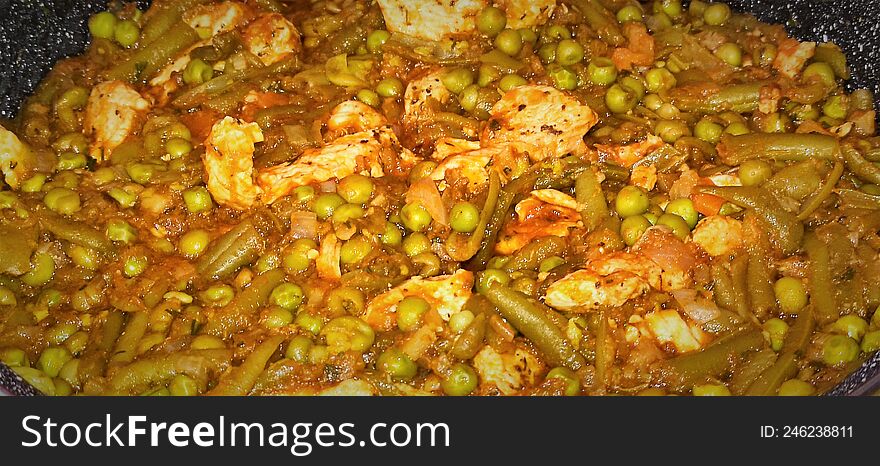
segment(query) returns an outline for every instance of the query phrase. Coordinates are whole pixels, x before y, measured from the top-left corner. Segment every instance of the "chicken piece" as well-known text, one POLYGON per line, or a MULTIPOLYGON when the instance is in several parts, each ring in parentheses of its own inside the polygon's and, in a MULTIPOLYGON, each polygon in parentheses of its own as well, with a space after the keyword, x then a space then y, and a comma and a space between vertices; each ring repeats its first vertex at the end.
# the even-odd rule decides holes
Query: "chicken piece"
POLYGON ((146 100, 136 91, 121 81, 107 81, 99 84, 92 88, 86 107, 84 126, 85 133, 94 139, 89 149, 89 155, 96 160, 101 161, 110 158, 113 150, 121 144, 131 134, 135 131, 141 118, 150 108, 150 103, 146 100))
POLYGON ((422 77, 410 81, 407 85, 404 95, 404 112, 402 119, 406 125, 417 125, 422 122, 432 120, 437 104, 443 105, 451 99, 451 93, 441 82, 442 71, 434 70, 422 77))
POLYGON ((253 156, 256 142, 263 142, 263 135, 257 123, 248 123, 228 116, 215 123, 208 138, 204 143, 205 151, 203 162, 206 171, 207 187, 216 202, 223 205, 241 210, 245 210, 256 203, 262 190, 253 182, 253 156))
POLYGON ((741 222, 726 216, 718 215, 714 215, 702 219, 696 226, 692 233, 692 241, 712 256, 721 256, 730 254, 741 247, 744 243, 743 227, 741 222))
POLYGON ((441 192, 448 186, 452 185, 458 179, 463 178, 467 180, 469 191, 475 192, 488 184, 490 171, 495 156, 506 148, 488 148, 476 150, 462 154, 449 156, 440 162, 430 175, 430 179, 436 181, 443 181, 438 188, 441 192))
POLYGON ((473 359, 474 366, 479 375, 481 388, 485 389, 493 386, 504 395, 510 395, 524 387, 534 385, 538 380, 538 374, 542 373, 545 367, 543 363, 533 354, 521 348, 516 348, 513 353, 504 352, 500 353, 488 345, 482 348, 473 359))
POLYGON ((653 135, 648 135, 646 139, 642 141, 626 145, 608 145, 596 144, 595 148, 598 154, 598 160, 614 162, 625 167, 631 167, 642 159, 667 145, 660 137, 653 135))
POLYGON ((658 180, 656 166, 649 164, 644 164, 633 167, 630 178, 630 184, 640 187, 647 191, 653 190, 658 180))
POLYGON ((377 391, 367 382, 363 380, 351 379, 347 379, 333 386, 324 389, 317 393, 318 396, 373 396, 377 394, 377 391))
POLYGON ((416 296, 425 299, 439 314, 442 319, 448 321, 451 316, 460 311, 471 295, 474 282, 474 275, 470 271, 459 269, 454 274, 428 278, 414 277, 384 293, 373 298, 368 304, 363 319, 375 329, 385 331, 393 329, 396 324, 396 313, 398 304, 407 296, 416 296))
POLYGON ((801 42, 795 39, 787 38, 780 41, 776 58, 774 60, 772 67, 788 78, 795 78, 800 72, 808 61, 815 55, 816 42, 801 42))
POLYGON ((575 199, 559 191, 548 189, 533 191, 530 196, 517 204, 514 209, 517 217, 506 224, 499 235, 499 240, 495 247, 497 253, 503 255, 511 254, 537 238, 548 236, 568 236, 570 229, 578 226, 581 221, 579 207, 575 199))
POLYGON ((675 310, 670 309, 651 312, 644 316, 643 325, 639 326, 643 336, 651 336, 663 347, 672 347, 678 354, 701 349, 712 340, 711 336, 705 332, 694 322, 688 322, 675 310))
POLYGON ((0 169, 4 177, 4 182, 14 189, 17 189, 30 171, 33 160, 33 155, 29 147, 24 143, 13 133, 0 125, 0 169))
POLYGON ((360 132, 341 137, 324 147, 306 150, 296 161, 278 165, 261 170, 257 173, 257 183, 263 191, 262 201, 268 205, 288 194, 297 187, 314 183, 318 183, 332 179, 341 179, 354 173, 358 173, 373 177, 380 177, 392 172, 400 172, 415 163, 415 156, 409 151, 401 146, 393 132, 387 126, 379 129, 360 132))
POLYGON ((388 30, 395 33, 401 33, 427 40, 436 41, 469 33, 475 29, 475 19, 478 13, 490 3, 486 0, 410 0, 406 1, 386 0, 378 0, 388 30))
POLYGON ((546 304, 559 310, 571 312, 586 312, 606 307, 613 307, 620 306, 630 300, 643 295, 651 288, 648 282, 637 275, 627 271, 619 271, 607 276, 603 276, 590 269, 582 269, 569 274, 548 287, 544 299, 546 304))
POLYGON ((621 271, 631 272, 644 280, 652 287, 656 289, 661 289, 661 280, 662 270, 656 263, 649 259, 635 254, 624 252, 616 252, 589 262, 588 267, 603 276, 608 276, 621 271))
POLYGON ((692 280, 692 272, 694 268, 701 260, 698 254, 697 249, 693 244, 687 244, 673 234, 671 230, 664 226, 655 226, 648 229, 631 248, 632 252, 652 261, 661 268, 661 284, 660 289, 667 292, 690 287, 692 280))
POLYGON ((319 247, 319 252, 316 261, 316 268, 319 278, 337 280, 341 277, 340 257, 341 258, 341 244, 335 234, 330 233, 323 238, 319 247))
POLYGON ((294 25, 278 12, 260 16, 246 26, 242 33, 242 40, 245 47, 262 61, 264 65, 269 66, 285 59, 301 51, 302 46, 299 32, 294 25))
POLYGON ((183 15, 183 20, 193 28, 200 32, 204 38, 206 36, 213 37, 222 33, 230 31, 249 20, 253 15, 252 10, 247 6, 241 3, 233 1, 224 1, 224 2, 200 5, 185 11, 183 15))
POLYGON ((506 12, 507 22, 507 27, 512 29, 527 28, 531 28, 535 26, 540 26, 546 23, 552 14, 556 6, 556 0, 499 0, 497 3, 500 8, 506 12))
POLYGON ((339 104, 332 109, 327 122, 327 132, 326 137, 331 140, 351 133, 377 129, 388 124, 387 120, 384 115, 376 111, 373 107, 358 101, 348 100, 339 104))
POLYGON ((634 65, 648 66, 653 65, 655 44, 654 39, 648 32, 646 26, 640 22, 627 22, 623 27, 623 33, 626 37, 628 41, 626 47, 616 48, 613 52, 611 58, 618 70, 631 70, 634 65))
POLYGON ((431 156, 434 161, 440 162, 453 155, 458 155, 473 151, 480 149, 480 143, 477 141, 471 141, 463 139, 445 137, 438 140, 435 145, 435 149, 431 156))
POLYGON ((485 126, 480 138, 483 147, 495 144, 507 143, 520 146, 534 162, 550 157, 558 158, 568 154, 580 155, 586 153, 587 149, 582 137, 598 122, 598 117, 589 106, 582 104, 575 98, 551 87, 534 85, 524 85, 508 91, 491 109, 491 117, 485 126))

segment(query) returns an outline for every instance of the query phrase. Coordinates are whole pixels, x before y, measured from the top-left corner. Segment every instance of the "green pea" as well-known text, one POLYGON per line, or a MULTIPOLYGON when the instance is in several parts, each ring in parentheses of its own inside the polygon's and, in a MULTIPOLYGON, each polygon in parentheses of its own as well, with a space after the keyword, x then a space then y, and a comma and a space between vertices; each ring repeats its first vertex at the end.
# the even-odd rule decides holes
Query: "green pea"
POLYGON ((108 167, 104 167, 96 170, 92 174, 92 178, 95 184, 99 186, 105 185, 114 181, 118 179, 117 174, 113 168, 108 167))
POLYGON ((531 29, 527 28, 521 28, 517 30, 519 34, 523 43, 528 43, 534 45, 537 41, 538 37, 535 31, 531 29))
POLYGON ((357 204, 344 204, 338 207, 337 207, 332 216, 333 222, 340 223, 345 223, 355 219, 363 218, 365 214, 364 208, 357 204))
POLYGON ((714 55, 731 66, 738 67, 742 65, 742 49, 735 43, 730 42, 723 44, 715 50, 714 55))
POLYGON ((396 246, 401 244, 402 240, 402 234, 398 226, 391 222, 386 222, 384 231, 378 236, 382 244, 392 246, 396 246))
POLYGON ((378 83, 375 90, 379 96, 387 98, 395 98, 401 96, 405 90, 403 84, 398 78, 384 78, 378 83))
POLYGON ((46 252, 39 252, 34 254, 31 265, 31 270, 21 276, 21 281, 27 285, 35 287, 43 285, 49 282, 54 275, 55 267, 55 262, 51 255, 46 252))
POLYGON ((67 251, 67 255, 70 257, 74 264, 88 270, 95 270, 99 267, 101 262, 99 254, 93 249, 79 245, 71 244, 67 251))
POLYGON ((588 75, 591 83, 601 86, 607 86, 612 84, 617 80, 618 74, 616 67, 610 59, 602 57, 598 57, 590 60, 587 69, 588 75))
POLYGON ((43 290, 40 294, 38 302, 45 304, 48 308, 53 308, 61 304, 63 300, 63 296, 60 291, 52 288, 48 288, 43 290))
POLYGON ((284 355, 286 358, 291 359, 299 363, 306 363, 309 359, 309 353, 312 347, 312 340, 302 335, 293 337, 289 342, 284 355))
POLYGON ((357 235, 343 243, 340 253, 340 257, 343 264, 353 264, 361 262, 371 251, 374 245, 363 235, 357 235))
POLYGON ((641 22, 643 19, 643 14, 642 10, 639 6, 633 5, 628 5, 617 11, 616 18, 620 23, 633 22, 641 22))
POLYGON ((415 202, 408 203, 401 208, 400 214, 401 220, 406 228, 414 232, 418 232, 422 231, 428 227, 432 220, 431 215, 423 205, 417 201, 415 202))
POLYGON ((609 112, 621 114, 626 113, 633 109, 637 103, 638 97, 635 92, 619 84, 615 84, 608 88, 605 95, 605 102, 609 112))
POLYGON ((89 340, 89 333, 85 331, 79 331, 74 333, 64 341, 64 345, 72 354, 76 355, 80 354, 85 350, 89 340))
POLYGON ((450 215, 450 225, 452 229, 460 233, 470 233, 474 231, 479 223, 480 211, 475 205, 469 202, 459 202, 452 207, 450 215))
POLYGON ((110 197, 114 199, 121 207, 125 208, 129 208, 133 207, 136 203, 138 199, 138 194, 130 192, 122 188, 111 188, 107 193, 110 197))
POLYGON ((451 367, 447 376, 442 379, 440 384, 441 388, 446 395, 453 396, 465 396, 476 390, 478 383, 478 376, 472 367, 463 363, 456 363, 451 367))
POLYGON ((33 193, 40 192, 48 177, 47 175, 38 173, 23 181, 20 187, 20 191, 27 193, 33 193))
POLYGON ((149 260, 147 256, 143 255, 132 255, 126 259, 123 265, 123 273, 125 276, 130 278, 142 274, 147 268, 149 260))
POLYGON ((197 350, 204 349, 222 349, 226 347, 223 340, 218 337, 211 335, 198 335, 191 341, 190 347, 197 350))
POLYGON ((628 185, 623 188, 619 191, 615 200, 615 209, 621 218, 624 218, 645 213, 648 209, 650 205, 650 201, 646 192, 641 188, 636 186, 628 185))
POLYGON ((380 103, 379 96, 375 91, 368 89, 361 89, 355 94, 355 99, 367 105, 374 107, 378 107, 380 103))
POLYGON ((171 396, 193 396, 198 395, 198 389, 197 382, 189 376, 183 374, 179 374, 174 376, 168 386, 168 389, 171 396))
POLYGON ((735 135, 742 135, 747 134, 751 132, 749 128, 744 123, 740 122, 733 122, 726 127, 724 132, 728 134, 735 135))
POLYGON ((79 194, 71 189, 59 187, 52 189, 46 193, 43 199, 44 204, 51 210, 64 215, 70 215, 79 211, 81 207, 81 203, 79 194))
POLYGON ((474 77, 472 72, 468 69, 459 67, 450 69, 443 73, 440 79, 442 83, 448 90, 454 94, 460 94, 465 88, 474 83, 474 77))
POLYGON ((781 384, 778 390, 778 396, 812 396, 816 394, 816 390, 814 386, 798 379, 790 379, 781 384))
POLYGON ((774 287, 774 293, 781 309, 784 314, 796 314, 807 305, 808 299, 807 292, 801 280, 794 277, 782 277, 775 282, 774 287))
POLYGON ((459 103, 463 110, 469 112, 473 112, 477 106, 479 98, 479 90, 480 88, 478 84, 472 84, 463 90, 459 97, 459 103))
POLYGON ((267 328, 272 329, 284 327, 291 324, 295 318, 293 314, 290 310, 275 306, 271 306, 265 313, 262 318, 262 324, 267 328))
POLYGON ((849 314, 841 317, 832 324, 831 329, 832 332, 842 334, 848 336, 856 341, 860 341, 868 330, 868 322, 854 314, 849 314))
POLYGON ((317 197, 313 203, 312 210, 320 219, 325 220, 331 217, 336 209, 341 205, 345 204, 345 200, 338 193, 325 193, 317 197))
POLYGON ((198 186, 183 191, 182 195, 186 206, 188 210, 193 213, 199 213, 211 210, 213 206, 212 198, 208 190, 203 186, 198 186))
POLYGON ((314 241, 307 239, 300 239, 287 249, 286 253, 282 256, 282 265, 287 272, 292 274, 304 272, 309 268, 311 261, 310 255, 317 255, 317 245, 314 241))
POLYGON ((775 351, 780 351, 783 346, 785 337, 789 329, 789 325, 784 321, 778 318, 771 318, 764 323, 763 326, 764 331, 770 336, 771 348, 775 351))
POLYGON ((816 79, 825 84, 829 88, 833 88, 837 83, 835 74, 831 66, 823 62, 814 62, 806 67, 802 73, 803 80, 808 81, 816 79))
POLYGON ((539 47, 537 53, 538 56, 545 65, 551 63, 555 61, 556 57, 557 44, 554 42, 546 43, 539 47))
POLYGON ((690 136, 690 130, 686 124, 682 121, 676 120, 659 120, 655 127, 655 133, 663 139, 663 141, 668 143, 673 144, 681 138, 686 136, 690 136))
POLYGON ((564 259, 558 256, 552 256, 543 260, 539 263, 538 270, 539 272, 544 273, 549 272, 554 269, 566 263, 564 259))
POLYGON ((837 366, 852 362, 857 358, 860 352, 860 348, 858 343, 850 337, 842 335, 832 335, 825 340, 822 350, 822 358, 825 363, 830 366, 837 366))
POLYGON ((671 28, 673 24, 671 16, 661 12, 651 15, 649 23, 649 30, 655 33, 658 31, 660 31, 671 28))
POLYGON ((282 283, 273 289, 270 295, 270 302, 286 310, 291 311, 296 309, 300 306, 304 299, 304 293, 302 289, 299 285, 292 283, 282 283))
POLYGON ((148 184, 155 175, 156 173, 156 165, 144 163, 132 163, 125 166, 126 171, 130 178, 135 182, 142 185, 148 184))
POLYGON ((476 19, 476 24, 479 31, 489 37, 494 37, 500 33, 505 27, 507 23, 507 19, 505 13, 497 7, 487 7, 480 12, 476 19))
POLYGON ((200 84, 210 80, 213 76, 213 70, 211 66, 203 60, 197 58, 191 60, 184 69, 182 77, 185 83, 191 85, 200 84))
POLYGON ((73 358, 70 352, 65 348, 61 346, 49 346, 41 353, 37 362, 36 367, 50 377, 57 377, 62 367, 73 358))
POLYGON ((555 88, 562 90, 573 90, 577 88, 578 84, 578 77, 573 71, 563 66, 558 65, 551 65, 547 70, 555 88))
POLYGON ((426 252, 430 252, 431 248, 431 243, 427 236, 419 232, 414 232, 404 238, 402 242, 402 246, 404 251, 407 256, 412 257, 426 252))
POLYGON ((683 9, 680 0, 656 0, 653 5, 653 9, 655 13, 663 13, 667 15, 672 18, 676 18, 682 15, 683 9))
POLYGON ((383 352, 379 357, 377 361, 377 368, 382 372, 387 374, 396 380, 410 380, 418 373, 418 365, 405 353, 399 349, 392 347, 383 352))
POLYGON ((8 288, 4 286, 0 286, 0 306, 13 306, 17 304, 17 300, 16 296, 14 292, 8 288))
POLYGON ((492 269, 503 269, 511 259, 511 256, 496 256, 492 258, 487 262, 487 268, 492 269))
POLYGON ((675 76, 666 68, 653 68, 646 73, 645 78, 647 90, 651 92, 656 93, 673 88, 677 83, 675 76))
POLYGON ((92 36, 96 38, 107 39, 113 38, 118 21, 115 15, 111 12, 107 11, 103 11, 94 15, 89 18, 88 25, 89 31, 92 36))
POLYGON ((502 77, 501 71, 497 68, 491 65, 483 64, 478 68, 477 79, 476 84, 481 87, 485 87, 502 77))
POLYGON ((522 37, 518 31, 510 29, 506 29, 502 31, 495 37, 494 42, 495 47, 502 52, 510 56, 515 56, 519 54, 523 47, 523 42, 522 37))
POLYGON ((137 238, 137 232, 134 227, 129 224, 125 221, 120 219, 113 219, 108 222, 106 230, 106 234, 109 239, 113 241, 117 241, 125 243, 129 243, 137 238))
POLYGON ((374 185, 370 178, 359 174, 352 174, 342 179, 338 184, 337 189, 337 193, 346 201, 353 204, 366 204, 370 199, 373 193, 374 185))
POLYGON ((391 38, 391 34, 386 30, 377 29, 369 33, 367 37, 366 44, 367 50, 372 53, 377 53, 381 51, 383 45, 391 38))
MULTIPOLYGON (((519 75, 513 74, 508 74, 501 78, 498 84, 498 89, 502 91, 502 92, 506 92, 517 87, 522 86, 527 84, 527 80, 519 75)), ((476 104, 476 99, 474 103, 476 104)))
POLYGON ((437 168, 437 163, 433 161, 423 161, 418 163, 414 166, 410 172, 409 179, 410 184, 414 184, 418 181, 430 175, 437 168))
POLYGON ((114 32, 114 37, 115 41, 124 47, 129 47, 135 44, 140 38, 140 29, 136 22, 132 20, 124 20, 117 23, 114 32))
POLYGON ((28 357, 26 352, 17 348, 6 348, 1 350, 0 351, 0 361, 10 367, 29 367, 29 362, 28 357))
POLYGON ((223 284, 219 285, 214 285, 204 290, 200 295, 200 297, 204 303, 212 306, 221 307, 230 303, 234 297, 234 290, 230 285, 223 284))
POLYGON ((511 278, 505 271, 498 269, 487 269, 478 273, 477 288, 481 293, 487 290, 496 283, 503 286, 509 284, 511 278))
POLYGON ((866 353, 871 353, 875 351, 880 350, 880 330, 875 330, 866 333, 862 340, 861 346, 861 350, 866 353))
POLYGON ((729 6, 723 3, 713 3, 706 7, 703 16, 703 18, 706 24, 714 26, 721 26, 731 17, 731 11, 729 6))
POLYGON ((72 323, 66 323, 62 322, 51 327, 45 333, 46 340, 53 345, 61 345, 73 334, 79 330, 79 325, 72 323))
POLYGON ((694 127, 694 135, 698 138, 704 141, 712 144, 716 144, 719 142, 724 129, 722 126, 706 118, 702 118, 694 127))
POLYGON ((86 167, 87 163, 85 155, 71 152, 65 152, 60 154, 57 163, 56 167, 58 171, 80 169, 86 167))
POLYGON ((668 213, 677 215, 685 220, 690 228, 693 229, 696 225, 699 219, 699 214, 694 206, 693 202, 687 198, 681 198, 669 202, 666 207, 665 212, 668 213))
POLYGON ((323 327, 323 320, 319 317, 305 312, 301 312, 295 317, 294 324, 303 329, 315 335, 319 334, 323 327))
POLYGON ((576 374, 569 369, 564 367, 555 367, 548 372, 546 377, 547 379, 556 378, 564 380, 566 385, 564 393, 565 396, 577 396, 580 392, 581 386, 580 381, 577 377, 576 374))
POLYGON ((659 217, 657 223, 659 225, 664 225, 672 229, 673 234, 683 240, 687 238, 690 233, 691 228, 685 219, 678 215, 669 213, 665 213, 659 217))
POLYGON ((582 61, 585 55, 585 51, 582 45, 578 42, 571 39, 563 39, 558 43, 556 53, 555 59, 557 63, 564 66, 573 65, 582 61))
POLYGON ((693 386, 693 396, 731 396, 731 393, 728 388, 724 385, 708 384, 703 385, 693 386))
POLYGON ((166 153, 173 159, 177 159, 190 153, 193 148, 191 142, 183 138, 177 137, 171 137, 166 143, 166 153))
POLYGON ((463 310, 453 314, 449 320, 449 326, 452 331, 456 333, 460 333, 464 331, 473 321, 475 317, 471 311, 467 310, 463 310))
POLYGON ((848 103, 845 96, 835 95, 828 98, 822 108, 823 114, 831 118, 841 120, 847 117, 848 111, 848 103))
POLYGON ((624 242, 628 246, 633 246, 638 240, 651 226, 650 221, 643 215, 636 215, 624 218, 620 225, 620 234, 624 242))
POLYGON ((554 41, 558 41, 562 39, 571 39, 571 33, 568 28, 563 25, 554 24, 547 27, 543 32, 542 37, 545 42, 554 41))
POLYGON ((184 255, 190 258, 195 258, 202 254, 207 248, 211 240, 210 235, 206 230, 196 229, 183 234, 180 238, 178 248, 184 255))
POLYGON ((412 331, 418 328, 421 324, 422 316, 430 310, 430 306, 428 302, 421 297, 413 296, 407 296, 398 303, 396 312, 398 328, 403 331, 412 331))
POLYGON ((754 160, 748 160, 742 163, 739 168, 739 176, 743 186, 757 186, 762 184, 771 177, 773 173, 771 165, 767 162, 762 160, 752 159, 754 160))
POLYGON ((338 353, 346 351, 351 351, 362 352, 368 350, 373 344, 375 340, 375 334, 371 327, 365 322, 359 318, 354 316, 341 316, 331 320, 321 329, 320 334, 324 337, 331 352, 338 353))

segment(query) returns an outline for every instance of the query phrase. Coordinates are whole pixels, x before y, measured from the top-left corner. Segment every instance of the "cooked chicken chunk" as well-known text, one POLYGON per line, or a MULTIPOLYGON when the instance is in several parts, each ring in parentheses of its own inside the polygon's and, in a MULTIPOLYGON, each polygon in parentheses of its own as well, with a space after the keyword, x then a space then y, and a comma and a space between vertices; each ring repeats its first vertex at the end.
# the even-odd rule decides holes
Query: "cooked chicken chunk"
POLYGON ((293 24, 280 14, 273 13, 261 16, 247 25, 242 33, 242 40, 249 51, 256 56, 266 65, 271 65, 299 52, 302 48, 300 33, 293 24))
POLYGON ((718 215, 714 215, 705 218, 700 221, 692 232, 692 240, 704 250, 712 256, 720 256, 730 254, 739 248, 744 244, 743 226, 741 222, 726 216, 718 215))
POLYGON ((263 135, 257 123, 246 123, 228 116, 213 125, 209 138, 205 142, 205 152, 203 159, 207 177, 207 186, 215 201, 222 205, 244 210, 256 203, 261 191, 253 181, 253 162, 254 144, 263 141, 263 135))
POLYGON ((549 189, 533 191, 530 196, 517 204, 514 209, 516 218, 508 222, 500 233, 498 242, 495 247, 495 251, 499 254, 506 255, 511 254, 537 238, 548 236, 567 236, 571 228, 577 227, 581 219, 577 202, 570 196, 558 191, 549 189))
POLYGON ((406 296, 417 296, 426 300, 440 315, 443 320, 447 320, 454 314, 460 311, 471 295, 474 282, 473 272, 461 269, 452 274, 424 279, 418 276, 414 277, 369 301, 366 309, 364 320, 376 329, 387 331, 393 328, 396 324, 396 314, 397 306, 406 296))
POLYGON ((437 41, 473 31, 475 27, 475 19, 478 13, 490 3, 486 0, 410 0, 406 1, 386 0, 377 0, 382 11, 387 29, 392 32, 405 34, 432 41, 437 41))
POLYGON ((111 158, 113 150, 137 129, 140 118, 150 107, 150 103, 146 100, 136 91, 121 81, 108 81, 96 85, 91 91, 86 108, 84 124, 85 134, 93 136, 93 142, 89 151, 89 155, 99 161, 111 158))
POLYGON ((18 138, 15 134, 0 125, 0 169, 4 177, 4 182, 14 189, 17 189, 22 181, 27 171, 31 156, 30 148, 18 138))

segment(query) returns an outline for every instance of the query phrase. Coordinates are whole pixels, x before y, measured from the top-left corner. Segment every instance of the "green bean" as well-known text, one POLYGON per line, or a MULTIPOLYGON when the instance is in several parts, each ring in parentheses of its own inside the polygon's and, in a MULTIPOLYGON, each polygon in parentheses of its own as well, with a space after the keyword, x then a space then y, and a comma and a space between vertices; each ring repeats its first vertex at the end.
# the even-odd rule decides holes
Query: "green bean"
POLYGON ((835 186, 842 176, 844 169, 843 164, 837 161, 822 186, 802 207, 800 212, 796 218, 800 221, 805 220, 828 199, 831 195, 835 186))
POLYGON ((698 352, 689 353, 666 360, 660 363, 660 367, 667 373, 665 375, 669 383, 680 388, 693 386, 703 382, 710 377, 716 377, 727 371, 730 366, 731 356, 736 356, 759 349, 766 343, 760 330, 748 330, 718 340, 706 348, 698 352))
POLYGON ((742 318, 748 320, 753 316, 753 312, 749 298, 748 282, 747 279, 748 273, 749 253, 743 253, 736 256, 730 263, 730 274, 733 294, 736 304, 737 311, 742 318))
POLYGON ((833 43, 824 43, 816 47, 813 59, 817 62, 827 63, 832 69, 837 77, 844 80, 850 80, 850 72, 847 63, 846 55, 833 43))
POLYGON ((273 269, 256 277, 249 286, 237 294, 230 303, 219 310, 205 326, 205 333, 225 337, 248 325, 259 308, 266 305, 273 290, 284 281, 285 273, 282 269, 273 269))
POLYGON ((768 180, 763 186, 778 198, 787 197, 800 201, 813 194, 818 191, 822 182, 822 177, 819 171, 819 166, 825 162, 815 160, 805 160, 805 161, 786 166, 780 170, 768 180))
POLYGON ((837 189, 837 194, 842 204, 847 207, 852 208, 876 210, 880 210, 880 195, 872 195, 861 191, 849 189, 837 189))
POLYGON ((572 5, 583 15, 584 19, 591 29, 597 33, 600 39, 613 46, 620 46, 625 43, 625 39, 622 33, 615 15, 596 0, 573 0, 572 5))
POLYGON ((686 162, 689 156, 688 152, 677 149, 683 144, 684 137, 673 146, 665 144, 658 149, 649 154, 634 164, 633 167, 654 165, 660 173, 670 173, 678 169, 682 164, 686 162))
POLYGON ((249 265, 258 259, 266 245, 266 239, 257 228, 255 218, 248 218, 212 242, 196 263, 196 270, 203 279, 211 279, 216 280, 226 278, 242 267, 249 265))
POLYGON ((772 366, 766 369, 748 388, 744 393, 745 396, 770 396, 775 395, 782 383, 791 378, 797 373, 797 362, 794 354, 787 353, 781 355, 772 366))
POLYGON ((240 366, 235 367, 223 375, 214 389, 206 394, 213 396, 241 396, 246 395, 251 391, 260 375, 264 370, 269 360, 284 340, 284 336, 276 335, 268 338, 262 343, 256 347, 240 366))
POLYGON ((758 109, 763 82, 731 85, 721 88, 708 95, 702 92, 696 92, 690 87, 683 86, 669 94, 674 104, 680 111, 710 114, 721 113, 725 111, 732 111, 738 113, 745 113, 752 112, 758 109))
POLYGON ((70 242, 81 246, 86 247, 107 255, 112 255, 115 251, 113 244, 102 232, 82 222, 66 219, 46 209, 41 209, 37 211, 37 217, 42 227, 58 239, 70 242))
POLYGON ((107 77, 111 79, 127 80, 133 82, 149 79, 171 60, 180 52, 198 41, 199 37, 196 31, 186 23, 179 21, 162 34, 162 40, 154 42, 136 52, 126 60, 107 71, 107 77))
POLYGON ((110 363, 127 363, 132 361, 136 355, 137 351, 137 345, 147 330, 149 315, 147 312, 138 312, 129 315, 124 331, 119 337, 116 343, 110 363))
POLYGON ((220 34, 214 37, 210 45, 199 47, 190 52, 190 56, 192 60, 202 60, 206 62, 210 62, 222 60, 230 56, 241 43, 241 37, 237 29, 229 32, 220 34))
POLYGON ((117 369, 109 379, 109 386, 113 392, 121 394, 140 392, 157 383, 165 381, 179 374, 183 374, 197 380, 206 381, 210 375, 219 373, 229 365, 233 354, 232 350, 224 349, 206 349, 181 351, 168 354, 160 354, 139 360, 117 369))
POLYGON ((714 297, 717 304, 721 307, 736 313, 738 315, 744 317, 749 315, 748 304, 746 296, 740 292, 733 279, 730 273, 721 262, 717 262, 711 266, 711 274, 714 284, 714 297))
POLYGON ((484 295, 496 306, 500 314, 508 320, 518 331, 531 340, 552 366, 563 366, 576 371, 585 365, 583 358, 576 351, 566 338, 564 333, 540 308, 536 306, 523 294, 501 285, 494 285, 483 291, 484 295))
POLYGON ((840 147, 835 137, 819 134, 776 133, 772 134, 758 133, 750 133, 736 136, 729 134, 724 134, 718 147, 718 153, 723 163, 733 166, 742 164, 744 161, 759 158, 783 161, 800 161, 811 159, 833 160, 840 151, 840 147))
POLYGON ((510 273, 520 270, 536 270, 541 261, 553 256, 561 256, 565 249, 566 243, 563 238, 555 236, 548 236, 536 240, 528 244, 515 253, 504 265, 504 270, 510 273))
POLYGON ((587 170, 577 177, 575 185, 576 200, 585 207, 581 210, 581 216, 588 231, 592 231, 599 227, 607 218, 610 214, 609 208, 600 183, 598 178, 592 170, 587 170))
POLYGON ((92 335, 99 333, 97 338, 93 337, 80 360, 77 376, 84 383, 92 379, 103 375, 109 354, 123 330, 125 318, 123 313, 119 311, 111 311, 106 317, 99 330, 92 329, 92 335))
POLYGON ((483 249, 491 249, 488 245, 493 245, 497 234, 497 230, 493 231, 493 222, 496 210, 500 208, 500 198, 501 187, 499 175, 491 169, 489 180, 489 188, 486 201, 481 211, 478 224, 475 230, 469 234, 454 232, 450 234, 446 241, 447 252, 454 261, 465 261, 471 259, 483 249))
POLYGON ((23 275, 31 269, 31 257, 37 245, 37 230, 33 228, 21 228, 11 224, 0 225, 0 258, 0 274, 23 275))
POLYGON ((303 115, 308 109, 301 104, 288 104, 275 106, 259 110, 254 117, 254 121, 258 123, 264 130, 275 126, 287 124, 303 119, 303 115))
POLYGON ((733 394, 738 395, 742 395, 757 378, 775 363, 778 358, 777 354, 772 350, 766 349, 751 354, 743 364, 737 368, 730 381, 729 386, 733 394))
POLYGON ((605 311, 600 311, 598 318, 598 327, 596 331, 596 336, 595 359, 594 363, 596 372, 595 376, 599 388, 604 390, 608 381, 608 377, 612 366, 614 362, 614 349, 610 347, 608 318, 605 311))
POLYGON ((485 312, 476 315, 473 321, 469 324, 455 341, 450 352, 451 355, 461 360, 467 360, 473 358, 482 346, 486 331, 488 320, 488 316, 485 312))
POLYGON ((728 187, 708 186, 699 188, 702 192, 718 196, 741 207, 752 209, 767 227, 771 240, 787 255, 791 254, 799 248, 804 234, 804 226, 794 215, 784 210, 766 189, 758 187, 728 187))
POLYGON ((185 11, 203 3, 207 3, 210 0, 175 0, 156 5, 151 11, 150 15, 144 25, 142 30, 140 42, 142 48, 143 47, 162 37, 181 19, 182 15, 185 11))
POLYGON ((770 253, 762 242, 767 240, 763 237, 762 241, 756 241, 751 243, 749 248, 747 274, 746 276, 747 284, 746 288, 751 306, 752 310, 756 315, 763 316, 775 309, 776 305, 776 301, 773 286, 773 270, 770 261, 770 253))
POLYGON ((847 144, 843 146, 842 155, 847 167, 857 176, 861 179, 869 183, 876 184, 880 184, 880 167, 864 158, 855 148, 847 144))
MULTIPOLYGON (((193 108, 213 98, 221 96, 236 85, 268 77, 277 73, 292 73, 300 68, 300 60, 295 56, 289 59, 283 60, 268 67, 257 68, 235 71, 218 76, 183 93, 171 102, 174 107, 185 109, 193 108)), ((219 105, 221 101, 215 101, 215 105, 219 105)))
POLYGON ((811 232, 804 240, 804 248, 807 254, 808 264, 810 302, 815 313, 815 319, 820 324, 825 324, 834 321, 841 316, 836 302, 830 262, 830 255, 828 246, 811 232))

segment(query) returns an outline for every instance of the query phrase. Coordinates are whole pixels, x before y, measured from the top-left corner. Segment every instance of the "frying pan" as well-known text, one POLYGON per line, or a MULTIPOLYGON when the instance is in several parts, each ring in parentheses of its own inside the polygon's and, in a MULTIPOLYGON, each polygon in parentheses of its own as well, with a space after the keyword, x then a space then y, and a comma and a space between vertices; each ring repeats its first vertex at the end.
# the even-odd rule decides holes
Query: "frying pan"
MULTIPOLYGON (((107 0, 0 0, 0 118, 13 118, 24 97, 32 93, 35 87, 58 59, 81 53, 89 41, 86 20, 92 13, 105 9, 107 0)), ((762 20, 783 25, 798 39, 822 42, 833 41, 848 55, 853 77, 849 84, 851 88, 868 88, 880 96, 880 3, 876 0, 727 0, 736 11, 752 13, 762 20)), ((880 351, 827 394, 836 396, 872 394, 880 388, 880 351)), ((16 395, 38 395, 40 394, 0 362, 0 389, 16 395)), ((148 6, 149 1, 141 0, 137 2, 143 9, 148 6)))

